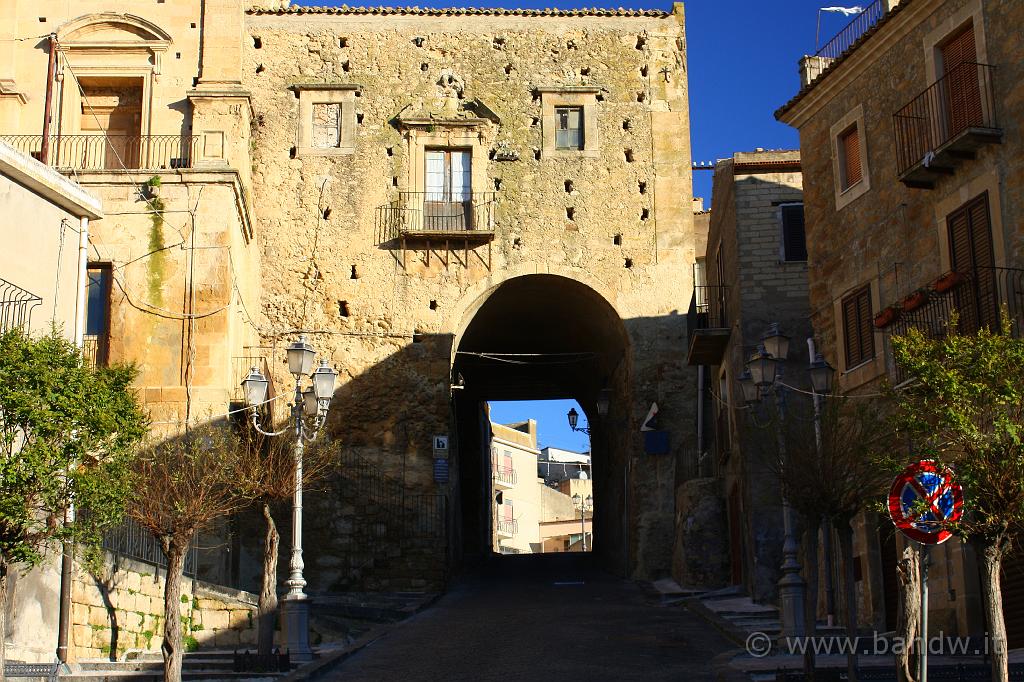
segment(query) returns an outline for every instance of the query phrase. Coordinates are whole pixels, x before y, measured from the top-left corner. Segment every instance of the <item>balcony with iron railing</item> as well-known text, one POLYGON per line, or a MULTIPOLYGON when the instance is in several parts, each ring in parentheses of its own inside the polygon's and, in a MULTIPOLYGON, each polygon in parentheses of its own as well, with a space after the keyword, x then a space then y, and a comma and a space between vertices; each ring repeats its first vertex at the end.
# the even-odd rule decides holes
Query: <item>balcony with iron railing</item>
POLYGON ((892 383, 897 386, 907 380, 906 372, 895 363, 891 347, 891 337, 905 334, 911 329, 916 329, 929 338, 942 338, 951 333, 951 321, 955 315, 958 319, 956 332, 960 334, 973 334, 982 329, 999 330, 1004 318, 1010 322, 1010 333, 1016 337, 1024 336, 1024 270, 1012 268, 976 268, 947 273, 926 287, 921 288, 881 311, 875 318, 875 326, 885 333, 886 366, 892 383))
POLYGON ((493 476, 496 488, 511 489, 516 485, 517 477, 515 470, 513 468, 501 466, 502 467, 495 467, 493 476))
POLYGON ((898 174, 900 181, 909 187, 931 189, 939 178, 953 174, 957 165, 966 159, 974 158, 978 150, 984 146, 1001 142, 1002 132, 997 120, 994 87, 995 66, 975 63, 963 63, 951 70, 894 114, 894 125, 898 174))
MULTIPOLYGON (((49 148, 45 162, 50 166, 62 170, 87 171, 146 170, 160 170, 192 168, 199 152, 199 135, 124 135, 78 134, 74 135, 49 135, 49 148)), ((0 135, 0 139, 19 151, 42 161, 43 135, 0 135)))
POLYGON ((497 535, 503 537, 512 537, 516 535, 518 531, 517 519, 505 518, 499 518, 496 523, 496 527, 497 535))
POLYGON ((415 238, 430 239, 454 239, 474 241, 490 241, 494 235, 494 211, 496 192, 453 193, 439 192, 400 192, 397 200, 378 208, 379 218, 388 237, 406 240, 415 238))
POLYGON ((695 286, 687 316, 688 332, 688 365, 719 365, 729 341, 731 330, 727 314, 728 286, 695 286))
POLYGON ((844 53, 885 15, 888 3, 884 0, 875 0, 852 18, 850 22, 832 38, 817 50, 814 56, 828 59, 836 59, 844 53))
POLYGON ((82 351, 85 364, 91 367, 106 367, 109 362, 109 344, 107 335, 84 335, 83 340, 83 347, 82 351))

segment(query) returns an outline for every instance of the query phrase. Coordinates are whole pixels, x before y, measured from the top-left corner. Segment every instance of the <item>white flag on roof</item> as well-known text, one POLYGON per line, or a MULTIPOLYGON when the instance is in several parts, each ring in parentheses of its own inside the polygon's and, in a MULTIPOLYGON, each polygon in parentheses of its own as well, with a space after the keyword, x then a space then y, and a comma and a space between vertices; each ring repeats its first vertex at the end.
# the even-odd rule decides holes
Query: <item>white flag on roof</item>
POLYGON ((863 12, 863 8, 858 6, 850 7, 844 7, 833 6, 820 8, 822 10, 820 11, 841 13, 846 16, 852 16, 863 12))

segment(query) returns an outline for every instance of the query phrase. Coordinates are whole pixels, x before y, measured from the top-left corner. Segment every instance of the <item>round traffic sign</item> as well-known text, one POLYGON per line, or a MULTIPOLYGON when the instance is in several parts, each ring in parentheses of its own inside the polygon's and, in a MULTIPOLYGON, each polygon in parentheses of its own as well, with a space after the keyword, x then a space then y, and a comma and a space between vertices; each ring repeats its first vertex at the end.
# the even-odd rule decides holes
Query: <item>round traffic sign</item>
POLYGON ((947 529, 950 524, 960 519, 963 511, 963 491, 950 468, 939 467, 933 460, 923 460, 910 465, 895 479, 888 498, 889 514, 896 527, 910 539, 927 544, 939 544, 949 539, 953 534, 947 529))

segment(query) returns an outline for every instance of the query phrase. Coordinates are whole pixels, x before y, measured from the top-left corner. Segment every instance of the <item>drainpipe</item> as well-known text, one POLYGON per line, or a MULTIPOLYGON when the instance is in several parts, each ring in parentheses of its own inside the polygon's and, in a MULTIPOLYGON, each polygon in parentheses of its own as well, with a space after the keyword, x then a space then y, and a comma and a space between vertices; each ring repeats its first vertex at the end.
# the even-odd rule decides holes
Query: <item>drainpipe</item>
POLYGON ((55 34, 49 34, 49 50, 47 75, 44 108, 44 115, 40 156, 40 161, 46 165, 49 161, 50 142, 49 138, 53 96, 53 87, 56 68, 57 42, 55 34))
POLYGON ((706 369, 703 364, 698 367, 698 382, 697 391, 698 395, 697 408, 697 477, 701 476, 700 467, 700 463, 704 456, 704 437, 705 383, 705 373, 706 369))
MULTIPOLYGON (((67 541, 63 543, 62 551, 58 634, 57 657, 61 664, 66 664, 70 629, 70 620, 73 574, 73 544, 67 541)), ((87 300, 88 268, 88 249, 89 221, 88 217, 80 217, 78 271, 74 328, 74 344, 81 350, 84 346, 85 322, 85 311, 87 300)), ((66 512, 65 523, 74 521, 75 511, 73 503, 66 512)))

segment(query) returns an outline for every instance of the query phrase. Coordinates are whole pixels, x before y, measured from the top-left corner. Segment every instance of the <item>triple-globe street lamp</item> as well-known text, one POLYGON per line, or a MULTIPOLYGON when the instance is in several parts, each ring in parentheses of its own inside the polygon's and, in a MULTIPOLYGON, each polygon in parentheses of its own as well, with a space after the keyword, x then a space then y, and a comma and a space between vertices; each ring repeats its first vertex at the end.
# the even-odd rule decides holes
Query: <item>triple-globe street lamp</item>
MULTIPOLYGON (((777 323, 772 323, 761 339, 761 343, 749 359, 743 373, 738 379, 745 403, 751 405, 760 402, 769 391, 773 392, 780 419, 785 420, 785 385, 782 380, 784 364, 788 355, 790 338, 781 332, 777 323)), ((782 635, 787 636, 802 636, 804 632, 804 595, 806 586, 800 575, 800 566, 792 507, 784 495, 783 504, 784 536, 782 574, 778 584, 782 614, 782 635)), ((816 445, 820 457, 821 451, 820 398, 830 392, 835 371, 814 348, 813 340, 809 339, 808 345, 811 361, 807 369, 810 379, 814 401, 816 445)), ((786 453, 784 432, 779 427, 777 434, 780 458, 785 461, 786 453)))
POLYGON ((585 513, 593 509, 593 496, 588 494, 584 499, 578 492, 571 497, 576 510, 580 512, 581 518, 582 551, 587 552, 585 513))
POLYGON ((269 436, 277 436, 290 432, 295 434, 295 474, 293 495, 292 548, 289 567, 288 591, 282 600, 282 616, 287 648, 292 659, 299 661, 312 660, 313 656, 309 643, 309 624, 310 600, 304 590, 306 583, 303 576, 302 541, 302 472, 304 443, 315 439, 324 425, 333 395, 338 372, 329 365, 327 359, 321 359, 314 370, 315 351, 304 335, 286 348, 289 372, 295 377, 293 401, 290 405, 291 424, 278 432, 261 429, 259 407, 266 404, 269 381, 262 375, 257 367, 252 367, 242 383, 253 426, 259 433, 269 436), (308 376, 311 384, 303 389, 303 378, 308 376))

